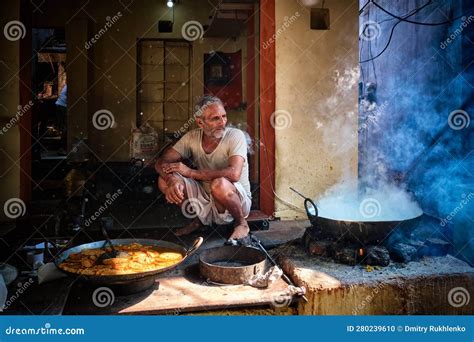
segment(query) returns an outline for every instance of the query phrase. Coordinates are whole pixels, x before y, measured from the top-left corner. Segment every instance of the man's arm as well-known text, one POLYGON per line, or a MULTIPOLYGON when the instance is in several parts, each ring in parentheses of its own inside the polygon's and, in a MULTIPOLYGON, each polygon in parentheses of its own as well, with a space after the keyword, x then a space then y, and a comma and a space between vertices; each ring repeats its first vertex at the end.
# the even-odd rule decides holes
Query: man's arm
POLYGON ((191 178, 198 180, 207 181, 211 181, 216 178, 223 177, 228 179, 232 182, 238 182, 240 178, 242 171, 244 163, 244 158, 241 156, 231 156, 229 159, 229 164, 226 168, 219 170, 204 169, 196 170, 191 170, 191 178))
POLYGON ((216 178, 223 177, 228 179, 232 182, 238 182, 240 178, 242 171, 244 163, 244 158, 238 155, 234 155, 229 158, 228 166, 226 168, 218 170, 208 169, 201 169, 197 170, 191 169, 186 166, 182 163, 178 162, 168 164, 163 166, 166 173, 171 173, 176 172, 181 174, 182 176, 195 179, 196 180, 207 181, 211 181, 216 178))
POLYGON ((164 169, 171 163, 176 163, 181 162, 182 158, 183 159, 181 155, 176 150, 172 148, 168 148, 160 158, 156 161, 155 165, 155 169, 161 178, 165 180, 165 182, 169 184, 169 181, 173 179, 173 175, 174 174, 165 172, 164 169))

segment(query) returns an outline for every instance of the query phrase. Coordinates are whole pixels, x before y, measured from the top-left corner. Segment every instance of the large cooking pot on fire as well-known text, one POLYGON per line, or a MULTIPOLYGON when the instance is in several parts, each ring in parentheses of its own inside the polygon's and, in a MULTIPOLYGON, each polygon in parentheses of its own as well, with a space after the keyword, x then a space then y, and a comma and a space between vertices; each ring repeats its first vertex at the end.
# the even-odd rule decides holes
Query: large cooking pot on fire
POLYGON ((320 216, 318 208, 314 202, 310 199, 305 197, 304 202, 305 211, 311 224, 316 228, 320 229, 322 236, 332 238, 336 240, 348 241, 366 244, 378 244, 386 239, 397 229, 401 229, 405 227, 412 227, 422 215, 422 212, 416 215, 401 218, 397 220, 381 220, 377 221, 365 220, 352 220, 324 217, 320 216))

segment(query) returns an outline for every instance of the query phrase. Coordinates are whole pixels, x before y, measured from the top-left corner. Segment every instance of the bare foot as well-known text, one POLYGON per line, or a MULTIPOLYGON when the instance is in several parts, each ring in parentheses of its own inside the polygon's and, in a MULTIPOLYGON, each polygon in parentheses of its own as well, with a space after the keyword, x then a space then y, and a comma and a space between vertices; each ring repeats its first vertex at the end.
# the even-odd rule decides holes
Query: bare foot
POLYGON ((177 236, 182 236, 187 235, 203 227, 202 223, 200 222, 199 218, 196 217, 193 221, 184 227, 178 229, 173 233, 177 236))
POLYGON ((248 235, 250 230, 248 225, 246 221, 244 219, 243 221, 236 225, 232 234, 229 238, 229 240, 234 239, 241 239, 247 236, 248 235))

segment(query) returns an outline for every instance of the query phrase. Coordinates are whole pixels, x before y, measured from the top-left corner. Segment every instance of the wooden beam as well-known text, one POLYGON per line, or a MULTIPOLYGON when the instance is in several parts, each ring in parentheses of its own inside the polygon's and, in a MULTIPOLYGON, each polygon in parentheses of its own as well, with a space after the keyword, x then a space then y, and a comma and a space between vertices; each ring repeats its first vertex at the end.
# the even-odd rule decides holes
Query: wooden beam
MULTIPOLYGON (((256 132, 255 125, 256 127, 255 114, 255 100, 256 102, 255 93, 255 43, 254 14, 249 11, 249 19, 247 22, 247 59, 248 63, 246 66, 246 72, 247 86, 246 91, 247 113, 247 132, 254 140, 256 137, 256 132)), ((257 166, 256 153, 250 154, 249 167, 249 175, 251 183, 258 183, 258 177, 257 166)))
POLYGON ((66 53, 52 53, 44 52, 40 52, 37 54, 38 58, 38 63, 55 63, 66 62, 66 53))
POLYGON ((275 110, 275 44, 268 44, 275 33, 275 0, 262 0, 260 3, 260 102, 260 173, 260 210, 267 215, 273 215, 275 196, 273 190, 275 187, 275 130, 271 123, 270 119, 275 110))

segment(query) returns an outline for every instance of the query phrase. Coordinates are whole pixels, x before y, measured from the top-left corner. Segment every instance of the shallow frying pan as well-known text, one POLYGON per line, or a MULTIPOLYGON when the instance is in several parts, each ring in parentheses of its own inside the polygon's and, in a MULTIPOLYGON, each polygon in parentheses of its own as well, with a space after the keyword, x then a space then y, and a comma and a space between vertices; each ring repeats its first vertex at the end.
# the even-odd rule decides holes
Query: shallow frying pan
MULTIPOLYGON (((103 275, 97 276, 85 275, 81 275, 74 273, 61 270, 69 275, 85 280, 92 283, 107 285, 121 284, 125 284, 143 279, 157 276, 157 275, 173 269, 182 263, 197 251, 203 242, 203 237, 198 237, 194 242, 191 248, 187 249, 180 245, 170 242, 158 240, 146 239, 114 239, 110 240, 113 245, 125 245, 134 243, 138 243, 145 246, 152 246, 166 249, 181 253, 184 257, 179 263, 157 270, 132 274, 118 275, 103 275)), ((74 253, 77 253, 85 249, 103 248, 105 241, 99 241, 95 242, 79 245, 62 252, 55 260, 56 267, 57 266, 68 258, 68 256, 74 253)))

